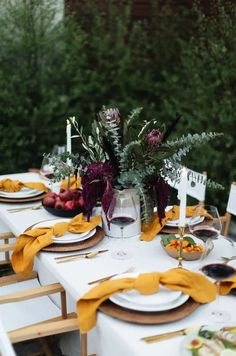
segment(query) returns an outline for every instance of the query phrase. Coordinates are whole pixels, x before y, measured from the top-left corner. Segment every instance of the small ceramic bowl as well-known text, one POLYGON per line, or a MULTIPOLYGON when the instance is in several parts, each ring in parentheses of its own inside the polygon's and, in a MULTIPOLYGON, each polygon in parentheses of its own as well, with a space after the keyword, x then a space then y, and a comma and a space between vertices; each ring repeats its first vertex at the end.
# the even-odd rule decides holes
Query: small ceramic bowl
MULTIPOLYGON (((203 249, 200 251, 194 251, 188 252, 184 251, 182 252, 182 256, 184 260, 191 261, 200 259, 205 250, 204 243, 200 240, 190 235, 187 236, 189 236, 197 243, 195 244, 203 246, 203 249)), ((179 253, 179 251, 178 250, 173 248, 169 248, 165 246, 164 245, 163 241, 161 239, 161 245, 167 254, 173 258, 178 259, 179 253)), ((173 236, 173 240, 178 238, 178 236, 177 234, 175 238, 173 236)), ((210 250, 208 253, 209 254, 210 250)))

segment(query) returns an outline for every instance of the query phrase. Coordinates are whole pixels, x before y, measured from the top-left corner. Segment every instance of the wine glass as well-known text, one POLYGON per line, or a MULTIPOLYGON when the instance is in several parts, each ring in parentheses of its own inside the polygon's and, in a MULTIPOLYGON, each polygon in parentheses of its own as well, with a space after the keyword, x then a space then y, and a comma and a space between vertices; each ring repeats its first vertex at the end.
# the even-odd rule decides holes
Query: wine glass
POLYGON ((219 296, 220 282, 236 274, 236 269, 231 266, 230 266, 225 263, 216 262, 214 263, 210 263, 201 267, 201 271, 207 276, 214 279, 216 282, 217 289, 216 308, 212 310, 209 317, 210 317, 211 321, 220 323, 223 322, 230 320, 231 316, 228 312, 219 308, 219 296))
POLYGON ((217 238, 220 234, 222 226, 219 216, 218 210, 215 206, 209 205, 200 204, 195 207, 194 212, 188 223, 189 231, 190 229, 191 234, 200 239, 205 243, 206 243, 208 239, 212 240, 217 238))
POLYGON ((51 162, 51 158, 47 156, 44 156, 42 162, 40 170, 40 174, 45 178, 51 181, 54 177, 53 165, 52 167, 51 162))
POLYGON ((55 145, 52 150, 52 155, 58 155, 62 154, 66 152, 66 145, 55 145))
MULTIPOLYGON (((110 224, 114 224, 120 228, 122 243, 124 243, 124 228, 129 225, 135 222, 138 216, 137 210, 133 198, 130 194, 125 192, 120 191, 114 193, 113 197, 108 210, 107 217, 110 224)), ((112 253, 112 257, 119 259, 127 259, 131 257, 131 254, 121 248, 121 249, 117 250, 112 253)))

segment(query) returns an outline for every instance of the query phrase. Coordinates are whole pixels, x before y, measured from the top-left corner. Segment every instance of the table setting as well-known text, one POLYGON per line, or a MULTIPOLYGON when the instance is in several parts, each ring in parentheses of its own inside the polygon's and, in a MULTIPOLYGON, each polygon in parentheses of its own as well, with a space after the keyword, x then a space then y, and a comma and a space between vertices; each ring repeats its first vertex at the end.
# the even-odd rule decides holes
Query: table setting
MULTIPOLYGON (((41 283, 46 284, 48 277, 60 282, 73 300, 69 307, 77 311, 81 334, 88 334, 88 349, 104 356, 117 355, 155 355, 157 351, 172 355, 188 354, 189 340, 181 351, 178 335, 185 335, 194 324, 200 327, 209 323, 206 312, 220 293, 220 299, 228 300, 224 308, 228 313, 234 305, 234 297, 230 293, 236 286, 234 263, 235 245, 221 238, 221 225, 217 216, 202 203, 205 197, 206 177, 178 164, 179 160, 173 161, 173 149, 165 136, 166 132, 156 128, 156 119, 140 130, 140 142, 131 141, 122 146, 116 138, 121 119, 117 109, 104 109, 95 128, 97 138, 93 135, 87 141, 74 118, 67 119, 67 152, 51 159, 55 180, 60 184, 58 192, 50 191, 49 184, 38 173, 25 173, 0 177, 0 200, 0 204, 0 217, 17 237, 12 256, 12 266, 16 273, 30 272, 36 265, 41 283), (84 147, 94 159, 86 163, 77 162, 71 152, 71 124, 84 140, 84 147), (107 129, 105 147, 110 147, 113 139, 114 156, 109 149, 108 161, 100 160, 105 153, 98 146, 101 129, 107 129), (215 260, 228 271, 227 276, 214 280, 213 272, 208 272, 206 266, 214 264, 215 260), (178 203, 173 205, 168 204, 169 188, 167 181, 177 181, 178 203), (187 206, 187 197, 190 193, 189 184, 192 190, 195 183, 200 193, 197 205, 187 206), (149 180, 155 200, 150 201, 150 191, 143 184, 149 180), (130 169, 129 162, 135 155, 136 169, 130 169), (137 160, 136 149, 139 157, 145 155, 145 161, 137 160), (67 168, 63 175, 59 162, 63 162, 62 166, 67 168), (114 169, 120 161, 118 176, 114 169), (154 150, 160 150, 162 160, 154 150), (151 169, 158 162, 157 170, 151 169), (109 342, 110 337, 117 349, 109 342), (35 199, 42 200, 38 205, 35 199)), ((233 315, 230 322, 236 320, 233 315)), ((204 135, 197 140, 205 139, 204 135)), ((126 132, 130 131, 127 124, 126 132)), ((212 138, 218 135, 211 134, 212 138)))

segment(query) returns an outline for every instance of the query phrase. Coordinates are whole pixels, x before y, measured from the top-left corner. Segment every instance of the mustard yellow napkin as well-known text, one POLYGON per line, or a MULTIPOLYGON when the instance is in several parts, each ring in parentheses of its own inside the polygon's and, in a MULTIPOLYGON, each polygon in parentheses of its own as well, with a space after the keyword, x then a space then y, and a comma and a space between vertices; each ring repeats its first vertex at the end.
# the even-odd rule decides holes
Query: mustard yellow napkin
POLYGON ((27 182, 23 183, 18 180, 4 179, 0 181, 0 191, 13 192, 17 192, 21 190, 24 187, 40 190, 45 191, 43 192, 48 192, 49 190, 43 183, 37 182, 27 182))
MULTIPOLYGON (((175 220, 179 218, 179 206, 174 205, 173 208, 166 212, 165 216, 166 217, 161 220, 161 224, 160 222, 157 213, 154 213, 153 219, 151 223, 150 224, 142 223, 140 240, 147 241, 151 241, 162 229, 165 225, 167 221, 171 221, 175 220)), ((193 214, 196 207, 197 206, 187 206, 186 209, 186 216, 190 218, 193 214)), ((208 215, 204 209, 200 210, 200 216, 206 216, 208 215)))
POLYGON ((106 281, 93 288, 80 299, 77 303, 78 320, 81 333, 86 333, 96 325, 96 312, 100 305, 112 295, 123 291, 135 289, 142 294, 152 294, 158 292, 161 284, 167 288, 176 291, 180 291, 191 296, 196 302, 203 303, 208 303, 215 299, 217 290, 215 285, 204 276, 200 274, 183 269, 179 269, 175 268, 161 273, 156 272, 140 274, 137 278, 125 278, 106 281))
MULTIPOLYGON (((72 177, 70 177, 70 189, 77 189, 81 188, 81 177, 76 177, 78 178, 72 177)), ((60 188, 67 189, 68 187, 68 179, 64 180, 63 180, 60 185, 60 188)))
POLYGON ((220 294, 225 295, 229 294, 230 293, 232 289, 236 288, 236 276, 233 276, 233 277, 226 279, 221 282, 220 283, 220 294))
POLYGON ((62 222, 58 223, 51 227, 44 227, 36 228, 26 231, 17 238, 16 243, 14 247, 14 251, 12 255, 12 264, 13 268, 16 273, 25 272, 31 271, 33 267, 34 257, 41 249, 53 243, 53 236, 59 237, 64 235, 68 231, 74 233, 80 233, 92 230, 94 228, 101 223, 101 217, 97 216, 91 217, 89 223, 83 215, 84 214, 79 214, 68 222, 62 222))

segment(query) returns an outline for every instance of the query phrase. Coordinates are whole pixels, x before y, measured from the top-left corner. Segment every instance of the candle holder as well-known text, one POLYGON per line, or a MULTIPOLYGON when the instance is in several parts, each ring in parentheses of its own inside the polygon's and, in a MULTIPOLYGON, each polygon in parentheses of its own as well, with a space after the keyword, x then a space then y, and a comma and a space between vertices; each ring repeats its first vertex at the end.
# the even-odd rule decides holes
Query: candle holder
POLYGON ((183 225, 183 227, 179 227, 179 246, 178 263, 178 268, 183 268, 183 262, 182 264, 183 258, 183 244, 185 228, 183 225))

